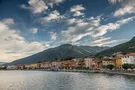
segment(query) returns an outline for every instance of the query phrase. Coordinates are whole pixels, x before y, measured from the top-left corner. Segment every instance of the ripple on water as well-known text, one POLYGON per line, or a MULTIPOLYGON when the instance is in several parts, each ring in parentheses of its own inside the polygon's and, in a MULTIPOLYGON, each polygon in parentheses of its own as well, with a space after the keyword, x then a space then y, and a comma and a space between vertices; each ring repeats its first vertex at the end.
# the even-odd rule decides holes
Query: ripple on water
POLYGON ((54 72, 36 71, 0 71, 0 90, 135 90, 135 77, 129 76, 115 75, 101 74, 83 73, 62 72, 54 72))

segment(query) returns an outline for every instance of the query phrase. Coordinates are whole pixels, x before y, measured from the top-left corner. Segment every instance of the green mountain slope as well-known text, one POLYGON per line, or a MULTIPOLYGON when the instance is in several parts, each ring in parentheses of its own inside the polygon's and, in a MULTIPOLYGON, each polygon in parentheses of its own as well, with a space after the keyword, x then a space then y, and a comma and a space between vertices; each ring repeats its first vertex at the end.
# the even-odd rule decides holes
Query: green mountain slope
POLYGON ((22 64, 26 64, 35 63, 41 61, 41 62, 44 61, 53 61, 57 59, 61 60, 62 59, 70 57, 80 58, 88 56, 91 56, 98 52, 102 51, 108 48, 109 47, 99 47, 95 46, 97 47, 85 46, 78 46, 67 44, 63 44, 65 45, 62 45, 58 47, 48 49, 34 55, 21 59, 14 61, 8 64, 9 65, 22 64))
POLYGON ((134 52, 135 52, 135 37, 133 38, 129 41, 125 43, 112 47, 106 50, 100 52, 95 55, 97 56, 109 56, 117 52, 125 53, 134 52))

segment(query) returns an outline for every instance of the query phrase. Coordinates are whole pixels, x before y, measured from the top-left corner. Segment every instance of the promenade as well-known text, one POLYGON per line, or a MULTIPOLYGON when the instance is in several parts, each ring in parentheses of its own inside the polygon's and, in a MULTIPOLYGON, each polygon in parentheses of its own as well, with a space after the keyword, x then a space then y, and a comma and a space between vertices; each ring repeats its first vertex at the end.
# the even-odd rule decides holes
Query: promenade
POLYGON ((124 75, 135 76, 135 70, 130 71, 128 70, 51 70, 39 69, 39 71, 49 71, 62 72, 74 72, 87 73, 99 73, 112 74, 124 75))

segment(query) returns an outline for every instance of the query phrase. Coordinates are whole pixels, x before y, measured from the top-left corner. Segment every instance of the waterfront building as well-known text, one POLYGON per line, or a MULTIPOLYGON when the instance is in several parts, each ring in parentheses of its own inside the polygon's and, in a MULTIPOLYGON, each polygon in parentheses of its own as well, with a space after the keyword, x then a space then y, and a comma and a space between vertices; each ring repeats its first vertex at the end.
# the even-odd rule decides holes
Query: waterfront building
POLYGON ((50 69, 52 67, 52 63, 50 62, 42 62, 40 68, 45 69, 50 69))
POLYGON ((25 64, 25 69, 31 69, 31 68, 30 64, 25 64))
POLYGON ((39 63, 32 63, 34 64, 30 64, 31 69, 39 69, 39 63))
POLYGON ((54 69, 57 67, 57 61, 53 61, 52 63, 51 61, 51 68, 54 69))
POLYGON ((108 65, 114 65, 115 67, 115 59, 106 59, 108 58, 104 59, 103 58, 102 63, 103 68, 105 66, 106 67, 108 65))
POLYGON ((135 53, 129 53, 125 55, 123 55, 122 60, 122 64, 135 64, 135 53))
POLYGON ((78 60, 76 59, 72 59, 70 62, 70 68, 72 69, 76 69, 78 60))
POLYGON ((53 61, 51 64, 51 68, 57 70, 61 68, 61 62, 59 61, 53 61))
POLYGON ((64 69, 71 69, 71 60, 67 60, 65 61, 64 62, 64 69))
POLYGON ((63 61, 59 61, 61 62, 60 69, 65 69, 65 62, 63 61))
POLYGON ((7 66, 7 70, 16 70, 18 68, 14 65, 10 65, 12 66, 7 66))
POLYGON ((92 67, 91 65, 90 69, 100 69, 102 65, 102 60, 97 58, 93 58, 92 63, 92 67))
POLYGON ((122 59, 123 55, 122 54, 118 54, 120 55, 117 55, 115 59, 116 59, 115 63, 115 67, 121 69, 122 67, 122 59))
POLYGON ((85 68, 89 68, 89 70, 92 66, 92 62, 93 58, 84 58, 85 68))
POLYGON ((81 58, 78 58, 77 64, 77 68, 82 69, 85 67, 85 60, 81 58))
POLYGON ((58 61, 56 63, 56 69, 61 69, 61 63, 62 62, 58 61))
POLYGON ((16 65, 17 70, 18 69, 22 69, 20 70, 25 69, 25 65, 16 65))
POLYGON ((77 64, 78 60, 79 59, 71 59, 73 60, 69 60, 61 61, 60 66, 61 69, 75 69, 76 68, 78 63, 77 64))
POLYGON ((41 64, 39 63, 35 63, 31 64, 25 65, 25 68, 28 69, 40 69, 41 64))

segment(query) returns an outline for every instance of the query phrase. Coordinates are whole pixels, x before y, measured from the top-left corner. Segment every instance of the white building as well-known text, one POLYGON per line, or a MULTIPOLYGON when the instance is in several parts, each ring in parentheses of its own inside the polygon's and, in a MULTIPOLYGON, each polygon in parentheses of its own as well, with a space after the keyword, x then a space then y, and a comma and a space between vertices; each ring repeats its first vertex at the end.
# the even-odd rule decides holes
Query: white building
POLYGON ((13 70, 17 69, 17 67, 13 65, 11 66, 7 66, 7 70, 13 70))
POLYGON ((122 57, 122 64, 135 64, 135 53, 131 53, 127 54, 122 57))
POLYGON ((92 62, 93 58, 86 58, 84 59, 85 65, 86 68, 91 68, 92 66, 92 62))
POLYGON ((61 65, 61 62, 59 61, 56 61, 52 62, 52 68, 55 69, 59 69, 61 65))

